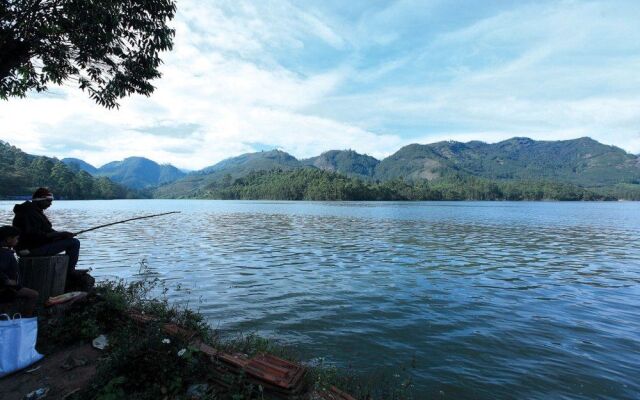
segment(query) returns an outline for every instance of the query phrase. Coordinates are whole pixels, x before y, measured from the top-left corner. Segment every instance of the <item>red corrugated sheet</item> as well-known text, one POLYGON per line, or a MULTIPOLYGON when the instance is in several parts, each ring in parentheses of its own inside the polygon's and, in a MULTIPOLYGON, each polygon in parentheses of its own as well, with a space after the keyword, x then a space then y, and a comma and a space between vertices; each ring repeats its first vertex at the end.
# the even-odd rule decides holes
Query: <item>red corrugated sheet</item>
MULTIPOLYGON (((280 398, 295 398, 306 390, 304 378, 307 371, 306 367, 277 357, 270 354, 261 354, 251 358, 239 353, 227 353, 214 348, 195 338, 196 333, 183 328, 175 324, 164 324, 163 329, 168 335, 185 339, 192 346, 212 358, 212 369, 220 373, 220 377, 215 382, 228 388, 229 384, 224 378, 225 374, 235 374, 244 373, 245 376, 256 384, 262 386, 264 390, 280 398)), ((332 386, 329 390, 316 391, 311 394, 310 399, 325 400, 355 400, 353 397, 332 386)), ((143 315, 135 311, 131 311, 127 315, 134 321, 142 325, 158 320, 154 318, 143 315)))

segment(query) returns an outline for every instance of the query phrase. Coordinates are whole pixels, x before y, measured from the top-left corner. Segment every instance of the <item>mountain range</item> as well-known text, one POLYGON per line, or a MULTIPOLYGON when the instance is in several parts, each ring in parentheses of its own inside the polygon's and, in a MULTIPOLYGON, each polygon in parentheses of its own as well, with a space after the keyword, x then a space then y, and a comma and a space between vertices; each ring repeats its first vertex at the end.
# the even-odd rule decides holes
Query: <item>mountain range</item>
POLYGON ((85 171, 94 176, 101 176, 109 178, 113 181, 133 189, 143 189, 158 186, 167 183, 175 181, 186 175, 186 173, 169 164, 159 164, 153 161, 143 157, 130 157, 120 161, 114 161, 97 168, 82 160, 75 158, 64 158, 61 161, 74 169, 85 171))
POLYGON ((607 187, 623 183, 640 184, 640 158, 617 147, 605 145, 589 138, 559 141, 537 141, 527 138, 515 137, 493 144, 476 141, 466 142, 446 141, 429 144, 412 144, 404 147, 382 160, 350 150, 332 150, 315 157, 299 160, 285 152, 278 150, 249 153, 224 160, 214 165, 157 188, 155 194, 160 197, 191 196, 218 184, 224 180, 233 180, 244 176, 253 171, 280 169, 286 171, 298 168, 315 168, 369 181, 386 181, 400 178, 406 181, 415 182, 423 180, 436 181, 453 177, 475 177, 500 181, 551 181, 576 185, 587 188, 607 187))
POLYGON ((187 173, 169 164, 161 164, 143 157, 132 157, 108 163, 98 168, 78 158, 66 158, 61 161, 75 171, 84 171, 95 177, 105 177, 117 183, 133 189, 145 189, 156 197, 193 197, 213 187, 229 183, 256 171, 280 170, 285 171, 308 168, 332 172, 370 182, 401 179, 407 182, 432 181, 474 177, 498 181, 546 181, 570 184, 586 188, 608 187, 620 184, 640 184, 640 156, 631 154, 617 147, 605 145, 586 137, 572 140, 554 141, 538 141, 522 137, 515 137, 493 144, 477 141, 466 142, 446 141, 429 144, 412 144, 404 147, 382 160, 350 150, 331 150, 311 158, 299 159, 281 150, 262 151, 233 157, 197 171, 187 173))
POLYGON ((573 184, 585 187, 596 187, 612 185, 620 183, 640 183, 640 158, 616 147, 604 145, 587 137, 572 140, 558 141, 537 141, 527 138, 516 137, 493 144, 476 141, 465 143, 450 141, 424 145, 414 144, 404 147, 394 154, 382 160, 376 168, 374 178, 382 180, 400 177, 410 180, 426 179, 432 180, 454 174, 498 180, 546 180, 573 184))

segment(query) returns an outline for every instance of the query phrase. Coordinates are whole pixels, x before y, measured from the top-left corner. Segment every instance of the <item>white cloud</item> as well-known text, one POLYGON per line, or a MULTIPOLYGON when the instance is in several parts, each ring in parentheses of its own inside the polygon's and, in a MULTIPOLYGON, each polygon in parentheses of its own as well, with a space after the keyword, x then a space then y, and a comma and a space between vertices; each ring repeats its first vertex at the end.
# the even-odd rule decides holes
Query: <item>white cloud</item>
POLYGON ((248 143, 261 143, 280 147, 298 157, 309 157, 330 149, 350 148, 381 158, 409 143, 452 139, 495 141, 518 135, 549 140, 586 136, 640 153, 640 74, 640 30, 636 27, 640 11, 629 2, 618 7, 606 2, 567 2, 518 6, 466 24, 429 26, 430 36, 423 33, 421 25, 448 17, 436 14, 445 2, 400 2, 386 8, 371 10, 367 2, 360 4, 360 14, 350 20, 327 9, 283 0, 260 2, 201 2, 180 0, 178 18, 172 22, 177 31, 174 51, 164 55, 163 78, 154 83, 158 88, 150 98, 134 96, 122 100, 120 110, 106 110, 94 104, 85 93, 68 84, 54 90, 61 96, 35 96, 0 103, 1 138, 29 152, 65 157, 74 156, 97 165, 135 155, 194 169, 207 166, 227 157, 254 150, 248 143), (406 41, 421 47, 402 47, 406 41))
MULTIPOLYGON (((305 77, 280 66, 271 59, 267 47, 298 47, 306 36, 314 36, 336 48, 344 45, 342 39, 318 17, 285 3, 262 4, 260 10, 249 4, 227 3, 239 16, 227 15, 223 7, 193 2, 181 2, 179 14, 174 24, 177 31, 174 51, 164 57, 163 78, 155 83, 157 90, 150 98, 135 96, 122 100, 120 110, 105 110, 92 103, 86 95, 71 87, 56 89, 65 94, 66 98, 45 98, 35 97, 13 100, 0 109, 0 117, 4 122, 2 138, 28 151, 44 154, 53 154, 44 144, 51 143, 50 136, 55 136, 61 150, 68 143, 84 140, 100 150, 67 148, 54 154, 61 157, 72 156, 83 158, 97 165, 136 154, 188 168, 200 168, 230 156, 254 150, 243 143, 260 141, 279 144, 285 148, 305 149, 301 142, 322 143, 323 150, 335 146, 348 146, 354 142, 337 139, 332 142, 298 136, 300 132, 318 131, 310 128, 313 123, 325 126, 333 122, 296 114, 296 110, 313 103, 335 88, 343 78, 344 71, 338 69, 305 77), (158 137, 144 132, 144 127, 191 123, 198 127, 189 137, 158 137)), ((343 130, 356 128, 333 123, 333 129, 343 130)))
POLYGON ((412 53, 421 55, 413 58, 401 57, 380 62, 370 75, 375 79, 393 70, 397 78, 359 92, 333 96, 326 103, 316 106, 315 110, 322 115, 335 117, 374 129, 383 127, 392 132, 394 126, 402 129, 402 121, 410 125, 414 140, 428 142, 445 138, 458 139, 466 137, 482 140, 503 139, 517 135, 543 139, 563 139, 586 136, 636 152, 640 152, 637 141, 640 116, 637 112, 640 101, 640 76, 637 72, 640 66, 640 32, 636 22, 640 14, 638 7, 614 7, 609 3, 565 3, 527 5, 492 16, 460 29, 442 33, 412 53), (436 63, 440 68, 429 68, 436 63))

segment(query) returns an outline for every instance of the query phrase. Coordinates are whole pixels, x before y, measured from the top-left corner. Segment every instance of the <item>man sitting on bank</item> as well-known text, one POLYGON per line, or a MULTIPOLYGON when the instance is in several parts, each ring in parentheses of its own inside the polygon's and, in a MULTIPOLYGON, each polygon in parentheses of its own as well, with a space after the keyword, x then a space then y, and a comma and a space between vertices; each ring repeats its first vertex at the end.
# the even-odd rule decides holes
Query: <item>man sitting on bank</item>
POLYGON ((74 237, 74 233, 63 231, 57 231, 52 228, 52 224, 43 212, 52 205, 53 195, 47 188, 39 188, 34 193, 31 200, 15 206, 13 210, 15 215, 12 225, 20 231, 19 241, 16 249, 19 256, 52 256, 64 251, 69 258, 67 277, 73 277, 77 274, 75 268, 79 257, 80 241, 74 237))

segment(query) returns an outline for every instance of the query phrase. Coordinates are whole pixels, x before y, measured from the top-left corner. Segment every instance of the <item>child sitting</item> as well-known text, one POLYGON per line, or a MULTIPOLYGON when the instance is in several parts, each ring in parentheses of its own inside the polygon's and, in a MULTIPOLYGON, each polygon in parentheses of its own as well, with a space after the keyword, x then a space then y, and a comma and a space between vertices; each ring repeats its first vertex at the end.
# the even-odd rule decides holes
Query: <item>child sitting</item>
POLYGON ((18 266, 13 247, 18 243, 19 231, 12 226, 0 226, 0 302, 18 302, 22 303, 20 309, 22 315, 26 317, 30 317, 34 315, 35 306, 39 295, 37 291, 27 288, 25 288, 18 284, 18 266))

